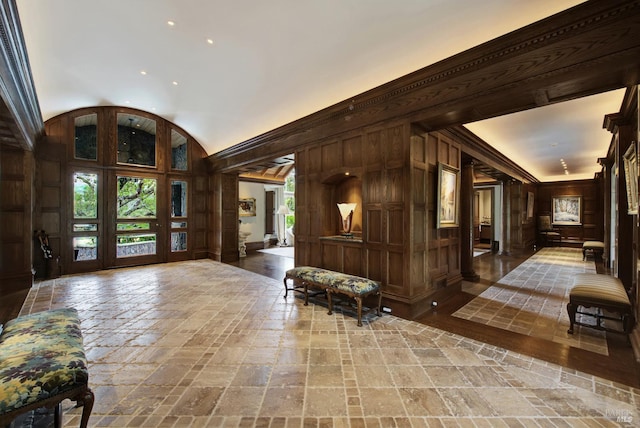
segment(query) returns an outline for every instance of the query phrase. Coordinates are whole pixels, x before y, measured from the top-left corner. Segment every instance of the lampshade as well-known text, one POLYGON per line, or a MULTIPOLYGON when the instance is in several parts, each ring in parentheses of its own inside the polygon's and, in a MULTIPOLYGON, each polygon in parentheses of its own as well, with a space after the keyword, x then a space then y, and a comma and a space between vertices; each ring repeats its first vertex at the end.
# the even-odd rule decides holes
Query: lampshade
POLYGON ((357 205, 356 203, 337 203, 342 220, 343 236, 352 237, 351 230, 353 213, 357 205))
POLYGON ((354 211, 357 205, 356 203, 338 203, 337 205, 339 209, 341 217, 344 219, 353 211, 354 211))
POLYGON ((285 215, 290 214, 290 211, 287 206, 283 205, 280 205, 278 209, 277 214, 285 215))

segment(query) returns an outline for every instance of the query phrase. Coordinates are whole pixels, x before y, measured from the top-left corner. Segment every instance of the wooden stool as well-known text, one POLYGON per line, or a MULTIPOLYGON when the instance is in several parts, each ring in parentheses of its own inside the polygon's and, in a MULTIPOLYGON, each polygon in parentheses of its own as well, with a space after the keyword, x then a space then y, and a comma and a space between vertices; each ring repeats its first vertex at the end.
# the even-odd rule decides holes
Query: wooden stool
POLYGON ((592 252, 594 256, 594 260, 597 258, 601 258, 603 254, 605 247, 604 243, 599 241, 585 241, 582 246, 583 260, 587 259, 586 258, 586 252, 588 251, 592 252))

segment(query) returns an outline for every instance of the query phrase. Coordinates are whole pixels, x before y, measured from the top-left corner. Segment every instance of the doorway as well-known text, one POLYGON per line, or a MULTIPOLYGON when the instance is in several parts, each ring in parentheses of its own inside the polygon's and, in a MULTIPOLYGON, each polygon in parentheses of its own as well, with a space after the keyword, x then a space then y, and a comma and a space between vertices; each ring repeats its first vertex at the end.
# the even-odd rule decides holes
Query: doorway
POLYGON ((496 234, 500 229, 500 225, 496 216, 496 197, 495 186, 474 186, 473 221, 473 238, 474 256, 487 252, 492 251, 497 244, 496 234))

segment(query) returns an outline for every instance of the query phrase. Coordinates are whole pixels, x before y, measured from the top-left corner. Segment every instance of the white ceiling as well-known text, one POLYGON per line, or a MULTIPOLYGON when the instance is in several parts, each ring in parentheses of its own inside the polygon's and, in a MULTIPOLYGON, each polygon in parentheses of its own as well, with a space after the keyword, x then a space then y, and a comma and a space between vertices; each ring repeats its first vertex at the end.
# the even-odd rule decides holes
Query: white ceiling
MULTIPOLYGON (((153 112, 183 127, 211 154, 287 123, 555 13, 580 3, 575 0, 286 0, 94 0, 17 0, 38 98, 44 120, 76 108, 99 105, 122 105, 153 112)), ((595 160, 605 155, 612 135, 601 128, 604 114, 620 111, 623 91, 610 93, 467 125, 471 130, 542 181, 590 178, 600 169, 595 160), (560 159, 564 159, 570 174, 565 176, 560 159)))

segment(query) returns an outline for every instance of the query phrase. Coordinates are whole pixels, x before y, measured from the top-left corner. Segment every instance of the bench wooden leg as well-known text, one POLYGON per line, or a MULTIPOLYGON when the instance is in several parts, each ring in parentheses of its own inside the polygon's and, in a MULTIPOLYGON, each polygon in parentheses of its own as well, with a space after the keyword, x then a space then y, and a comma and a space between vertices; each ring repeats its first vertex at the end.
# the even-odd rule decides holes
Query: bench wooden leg
POLYGON ((287 278, 286 276, 283 280, 285 291, 284 298, 286 299, 288 294, 289 288, 287 286, 287 278))
POLYGON ((332 315, 332 299, 331 294, 332 294, 330 289, 325 289, 326 293, 328 305, 328 315, 332 315))
POLYGON ((573 334, 573 328, 576 318, 576 314, 578 306, 579 305, 575 305, 570 302, 568 303, 567 304, 567 310, 570 322, 570 326, 567 332, 570 334, 573 334))
POLYGON ((308 306, 308 295, 309 297, 308 289, 308 285, 306 281, 303 282, 304 286, 304 306, 308 306))
POLYGON ((361 327, 362 325, 362 320, 361 322, 362 314, 362 297, 358 296, 355 297, 355 298, 357 305, 357 326, 361 327))
POLYGON ((378 302, 376 310, 377 310, 377 314, 378 316, 382 316, 381 307, 382 297, 382 293, 380 292, 378 292, 378 302))
POLYGON ((58 402, 54 408, 54 428, 62 428, 62 406, 61 401, 59 404, 58 402))
POLYGON ((82 401, 83 409, 81 419, 80 428, 86 428, 88 425, 89 418, 91 414, 94 403, 95 396, 91 389, 87 388, 83 396, 82 401))

